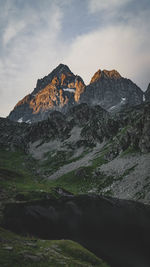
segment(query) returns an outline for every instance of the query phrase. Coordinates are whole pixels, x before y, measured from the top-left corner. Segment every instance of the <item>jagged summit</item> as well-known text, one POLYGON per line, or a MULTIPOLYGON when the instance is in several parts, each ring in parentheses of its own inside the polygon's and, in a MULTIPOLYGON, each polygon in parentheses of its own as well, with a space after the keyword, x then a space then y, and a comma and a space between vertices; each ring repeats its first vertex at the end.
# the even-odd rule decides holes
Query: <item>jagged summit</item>
POLYGON ((101 70, 99 69, 94 75, 91 80, 90 83, 90 84, 95 82, 102 78, 106 78, 117 79, 121 78, 121 76, 118 71, 114 70, 109 70, 111 71, 107 70, 101 70))
POLYGON ((118 79, 122 77, 118 71, 114 69, 115 70, 109 70, 111 71, 107 70, 103 70, 104 75, 105 77, 118 79))
POLYGON ((103 70, 103 71, 99 69, 93 76, 90 83, 86 88, 84 94, 81 95, 81 99, 80 100, 81 102, 85 102, 91 105, 99 105, 105 109, 111 112, 116 112, 122 108, 122 107, 129 106, 134 106, 142 103, 143 101, 143 93, 141 89, 135 84, 132 81, 121 76, 118 71, 114 70, 103 70))
POLYGON ((80 103, 86 103, 90 105, 99 105, 103 108, 111 112, 117 111, 124 106, 132 106, 140 104, 143 102, 143 93, 141 89, 137 86, 130 80, 124 78, 120 75, 118 71, 114 70, 98 70, 93 76, 89 85, 85 86, 84 82, 81 77, 72 73, 68 66, 61 63, 50 73, 42 79, 38 79, 36 86, 31 94, 26 96, 16 104, 13 111, 9 114, 8 118, 11 120, 21 122, 26 122, 30 123, 46 119, 52 111, 57 110, 66 113, 70 108, 80 103))
POLYGON ((30 123, 38 120, 42 120, 47 118, 52 110, 60 110, 64 112, 71 106, 79 102, 80 96, 84 91, 85 86, 84 82, 81 77, 72 73, 68 66, 63 64, 59 64, 52 72, 43 78, 38 80, 35 88, 32 93, 26 96, 20 101, 16 105, 14 109, 10 114, 8 118, 12 120, 22 122, 26 122, 30 123))
POLYGON ((72 74, 72 73, 68 66, 64 64, 61 63, 52 71, 61 73, 64 72, 62 73, 67 72, 68 72, 72 74))
POLYGON ((44 88, 45 85, 53 80, 54 77, 58 77, 56 78, 61 79, 62 74, 64 75, 71 76, 69 75, 74 75, 71 71, 68 66, 61 63, 62 64, 60 64, 51 72, 46 76, 43 78, 37 80, 36 88, 34 89, 34 93, 38 91, 37 90, 44 88))

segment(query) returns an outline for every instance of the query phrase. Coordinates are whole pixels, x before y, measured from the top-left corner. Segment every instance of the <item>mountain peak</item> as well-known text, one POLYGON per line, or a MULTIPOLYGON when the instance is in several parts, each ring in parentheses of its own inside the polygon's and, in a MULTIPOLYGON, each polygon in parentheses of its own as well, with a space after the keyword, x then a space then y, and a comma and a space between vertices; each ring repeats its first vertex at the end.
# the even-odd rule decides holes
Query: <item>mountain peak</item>
POLYGON ((103 72, 99 69, 94 75, 91 80, 90 83, 90 84, 95 82, 101 78, 102 73, 103 72))
POLYGON ((104 73, 106 77, 111 78, 115 78, 116 79, 121 78, 121 76, 118 71, 117 72, 114 68, 113 70, 108 71, 110 70, 103 70, 103 74, 104 73))
POLYGON ((64 73, 68 73, 73 74, 67 65, 61 63, 51 72, 54 73, 60 74, 64 73))
POLYGON ((111 71, 107 70, 103 70, 103 71, 99 69, 94 75, 91 80, 90 84, 95 82, 99 80, 99 79, 103 77, 104 78, 117 79, 121 78, 121 76, 118 71, 114 70, 109 70, 111 71))
POLYGON ((36 86, 32 93, 26 96, 21 100, 17 104, 14 109, 9 115, 10 119, 20 122, 20 121, 31 122, 39 120, 46 119, 49 115, 52 110, 65 110, 76 103, 79 103, 80 95, 84 92, 85 86, 84 82, 81 77, 72 73, 68 66, 61 63, 50 73, 42 79, 38 79, 36 86))

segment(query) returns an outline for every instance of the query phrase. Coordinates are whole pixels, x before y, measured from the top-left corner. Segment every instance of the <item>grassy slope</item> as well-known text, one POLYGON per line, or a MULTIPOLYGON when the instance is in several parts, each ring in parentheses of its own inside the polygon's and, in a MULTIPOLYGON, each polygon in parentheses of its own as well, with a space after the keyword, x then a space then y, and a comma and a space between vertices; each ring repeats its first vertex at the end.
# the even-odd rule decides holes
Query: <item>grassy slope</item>
POLYGON ((42 240, 36 239, 32 237, 21 237, 2 228, 0 228, 0 266, 5 267, 12 267, 10 266, 17 267, 46 267, 53 266, 51 267, 62 266, 84 266, 89 267, 94 266, 105 267, 109 267, 102 260, 98 259, 95 255, 84 248, 80 245, 72 241, 68 240, 60 240, 54 241, 42 240))
MULTIPOLYGON (((9 196, 13 196, 17 193, 24 192, 30 192, 34 191, 39 192, 43 191, 47 192, 51 192, 52 188, 58 186, 62 187, 68 190, 73 193, 86 193, 94 187, 101 189, 109 183, 111 179, 107 179, 107 183, 104 176, 98 177, 93 178, 93 172, 95 168, 106 162, 104 159, 103 155, 99 156, 93 160, 91 166, 83 167, 78 170, 70 172, 64 175, 58 179, 52 181, 41 178, 39 174, 36 174, 36 171, 40 168, 37 161, 30 157, 20 152, 0 151, 0 185, 4 190, 9 192, 9 196)), ((51 166, 51 161, 49 161, 49 165, 51 166)))
MULTIPOLYGON (((105 147, 103 151, 100 155, 98 153, 96 158, 92 161, 90 166, 86 167, 82 167, 76 170, 67 173, 62 176, 56 180, 48 180, 43 178, 38 171, 42 167, 39 162, 35 160, 28 155, 26 155, 19 151, 15 152, 5 151, 0 150, 0 185, 4 192, 8 192, 9 198, 14 196, 18 193, 22 192, 25 194, 35 198, 41 198, 41 192, 52 192, 53 187, 62 187, 67 190, 75 194, 80 193, 86 193, 94 189, 96 193, 102 193, 104 189, 110 185, 115 179, 115 177, 107 176, 102 173, 96 173, 96 169, 103 164, 107 162, 104 157, 109 147, 105 147)), ((53 166, 50 159, 49 165, 47 161, 48 168, 53 166)), ((111 191, 108 191, 104 194, 111 195, 111 191)), ((120 180, 124 177, 119 177, 120 180)))

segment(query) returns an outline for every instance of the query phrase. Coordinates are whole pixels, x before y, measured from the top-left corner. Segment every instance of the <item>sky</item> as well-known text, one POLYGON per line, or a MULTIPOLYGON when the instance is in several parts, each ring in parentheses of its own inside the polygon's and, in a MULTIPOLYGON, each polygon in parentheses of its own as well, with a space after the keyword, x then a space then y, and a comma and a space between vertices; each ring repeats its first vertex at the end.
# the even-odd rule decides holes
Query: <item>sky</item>
POLYGON ((146 90, 150 81, 150 0, 48 0, 0 0, 0 117, 6 117, 18 101, 28 94, 32 92, 36 85, 37 79, 43 77, 51 72, 58 64, 62 63, 68 65, 72 72, 81 76, 87 85, 91 78, 98 69, 116 69, 122 76, 130 79, 134 82, 144 91, 146 90))

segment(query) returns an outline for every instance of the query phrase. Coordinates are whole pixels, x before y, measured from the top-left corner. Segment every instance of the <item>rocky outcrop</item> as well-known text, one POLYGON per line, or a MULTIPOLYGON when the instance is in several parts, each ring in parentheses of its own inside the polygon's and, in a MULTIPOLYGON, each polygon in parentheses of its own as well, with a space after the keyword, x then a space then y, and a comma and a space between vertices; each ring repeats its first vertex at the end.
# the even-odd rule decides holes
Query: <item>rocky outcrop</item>
POLYGON ((80 101, 83 102, 89 103, 91 105, 99 105, 103 107, 105 109, 111 112, 120 110, 123 106, 127 105, 128 106, 134 106, 142 103, 143 101, 143 93, 141 89, 135 84, 130 80, 122 77, 121 76, 116 70, 109 71, 105 70, 101 71, 102 70, 98 70, 94 75, 91 80, 90 84, 86 87, 84 94, 81 95, 80 101))
POLYGON ((20 101, 18 102, 13 111, 9 114, 8 118, 14 121, 25 122, 31 123, 32 122, 42 120, 47 118, 52 110, 58 110, 65 111, 69 107, 78 102, 80 98, 80 96, 84 91, 85 86, 83 81, 80 76, 74 75, 66 65, 61 64, 49 74, 42 79, 38 79, 36 87, 32 93, 26 96, 20 101))
POLYGON ((17 149, 22 150, 20 149, 25 150, 26 146, 26 137, 28 125, 24 123, 21 124, 16 122, 11 121, 8 119, 4 118, 0 118, 0 149, 8 149, 12 150, 12 151, 17 149))
POLYGON ((150 267, 150 256, 149 252, 150 240, 150 207, 137 202, 116 199, 94 195, 84 195, 72 196, 61 196, 57 199, 49 196, 49 200, 34 201, 19 203, 12 203, 6 205, 4 216, 3 226, 18 233, 26 234, 28 233, 32 235, 47 239, 71 239, 76 241, 88 248, 98 256, 104 259, 113 267, 142 267, 150 267))
POLYGON ((80 137, 74 137, 74 143, 79 143, 87 145, 94 145, 98 142, 100 143, 111 138, 117 134, 119 127, 118 122, 112 118, 109 113, 99 106, 89 106, 85 103, 70 108, 66 114, 56 111, 51 112, 47 120, 36 122, 38 123, 30 124, 13 122, 8 119, 1 119, 0 127, 1 131, 0 135, 1 139, 0 142, 0 146, 4 146, 11 149, 12 148, 14 149, 20 147, 27 151, 31 143, 37 142, 46 143, 50 141, 58 140, 63 142, 71 136, 73 128, 77 126, 80 130, 80 137))
POLYGON ((111 160, 117 156, 122 152, 128 150, 126 149, 130 149, 136 152, 139 152, 146 153, 150 152, 150 103, 146 103, 132 108, 125 109, 120 112, 119 112, 113 116, 114 121, 117 121, 120 129, 114 137, 107 154, 107 160, 111 160))
POLYGON ((121 78, 121 75, 115 70, 110 71, 106 70, 103 70, 103 71, 99 69, 94 75, 91 80, 90 83, 91 84, 97 82, 100 78, 102 79, 104 78, 117 79, 121 78))
POLYGON ((149 84, 147 89, 145 93, 145 100, 146 102, 150 102, 150 84, 149 84))
MULTIPOLYGON (((121 151, 125 151, 128 147, 132 147, 142 152, 146 153, 150 151, 150 105, 147 103, 131 108, 125 109, 112 116, 105 110, 99 106, 90 106, 85 103, 70 108, 66 114, 64 114, 58 111, 54 111, 50 114, 48 119, 46 120, 31 124, 13 122, 8 119, 0 118, 0 146, 8 147, 12 149, 21 148, 28 150, 28 144, 41 140, 42 143, 58 139, 62 141, 67 140, 71 135, 72 129, 76 126, 80 127, 80 141, 95 145, 98 141, 99 143, 113 139, 111 147, 109 150, 110 156, 108 154, 108 158, 116 157, 121 151)), ((74 137, 74 142, 79 140, 78 138, 74 137)))

